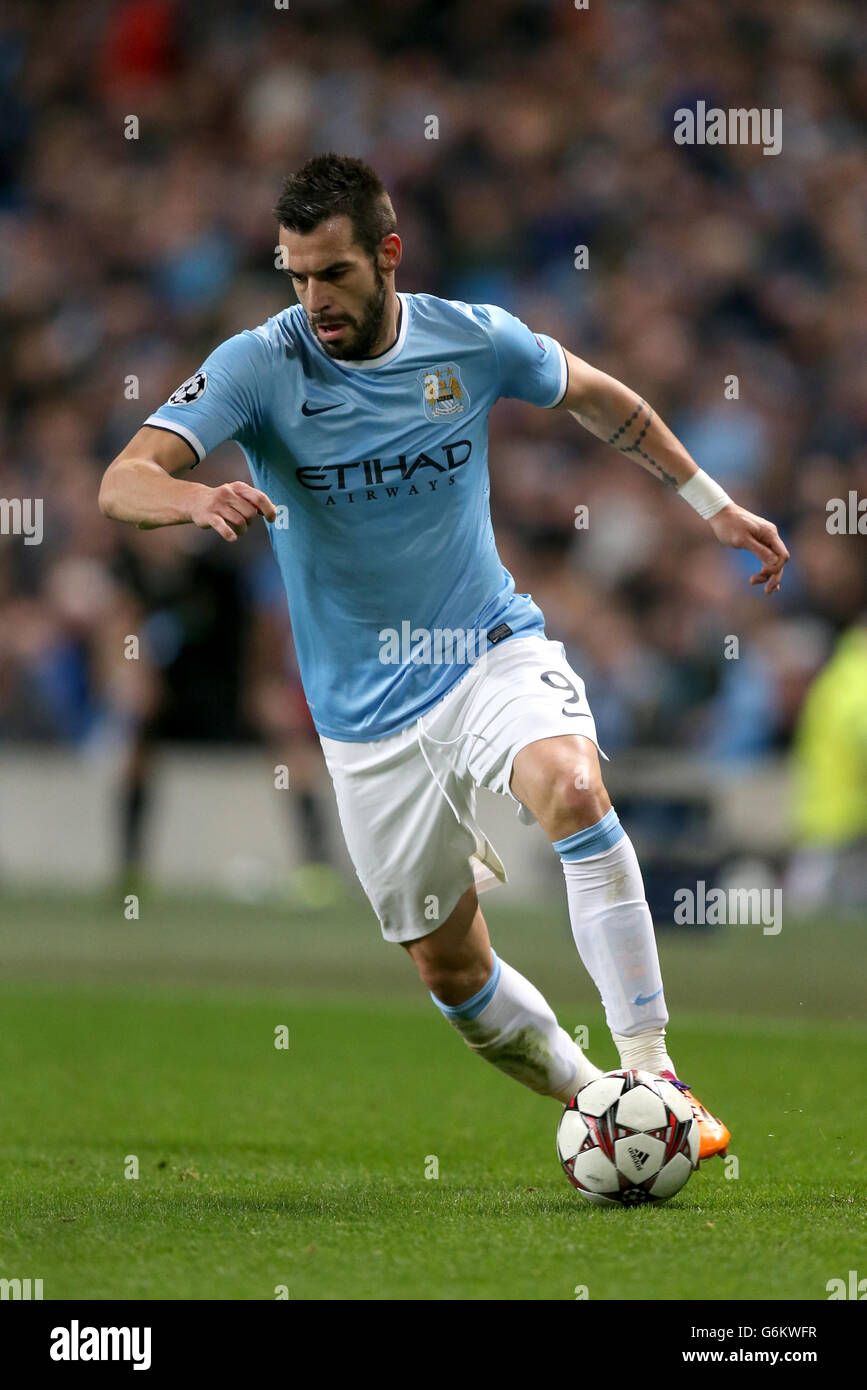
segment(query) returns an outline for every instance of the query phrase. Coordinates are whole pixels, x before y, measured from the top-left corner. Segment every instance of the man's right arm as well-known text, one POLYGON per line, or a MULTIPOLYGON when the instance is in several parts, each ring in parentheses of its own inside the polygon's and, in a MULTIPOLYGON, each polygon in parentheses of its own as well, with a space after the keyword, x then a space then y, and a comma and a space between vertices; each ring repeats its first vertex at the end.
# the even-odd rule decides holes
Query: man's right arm
POLYGON ((267 496, 247 483, 239 481, 212 487, 175 476, 190 468, 198 460, 191 446, 176 433, 151 426, 143 426, 105 471, 99 493, 99 508, 106 517, 134 524, 143 529, 190 522, 202 529, 213 529, 227 541, 233 541, 245 532, 249 523, 259 514, 273 522, 277 510, 267 496))

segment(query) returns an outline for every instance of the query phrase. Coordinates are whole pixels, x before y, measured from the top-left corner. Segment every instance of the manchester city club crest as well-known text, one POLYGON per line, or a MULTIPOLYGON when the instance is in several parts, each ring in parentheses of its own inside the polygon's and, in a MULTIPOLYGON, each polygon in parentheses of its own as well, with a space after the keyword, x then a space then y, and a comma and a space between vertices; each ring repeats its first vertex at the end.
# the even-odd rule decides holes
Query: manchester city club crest
POLYGON ((435 421, 456 416, 463 413, 470 403, 469 395, 462 381, 459 367, 455 363, 447 362, 426 368, 417 375, 421 386, 424 410, 427 418, 435 421))

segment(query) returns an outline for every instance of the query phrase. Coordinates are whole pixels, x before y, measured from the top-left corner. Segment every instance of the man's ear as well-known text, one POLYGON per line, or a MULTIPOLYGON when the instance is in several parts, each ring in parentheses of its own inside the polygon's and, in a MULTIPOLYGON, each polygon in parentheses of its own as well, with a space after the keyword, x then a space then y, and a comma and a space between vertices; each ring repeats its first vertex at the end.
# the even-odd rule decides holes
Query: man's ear
POLYGON ((377 263, 381 273, 394 272, 398 267, 402 258, 402 243, 397 233, 391 233, 384 237, 380 243, 377 254, 377 263))

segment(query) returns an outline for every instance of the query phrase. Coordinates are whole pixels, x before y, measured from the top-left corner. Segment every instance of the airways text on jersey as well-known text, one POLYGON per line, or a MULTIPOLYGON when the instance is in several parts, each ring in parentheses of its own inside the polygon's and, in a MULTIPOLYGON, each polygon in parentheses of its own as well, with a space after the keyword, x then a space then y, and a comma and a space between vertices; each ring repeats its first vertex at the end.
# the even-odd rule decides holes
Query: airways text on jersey
POLYGON ((382 497, 392 498, 417 495, 425 483, 432 493, 436 490, 442 474, 450 475, 442 479, 445 486, 452 486, 455 480, 453 471, 469 462, 472 454, 471 440, 460 440, 453 443, 438 446, 435 451, 436 456, 423 452, 413 457, 402 455, 390 462, 377 457, 349 462, 296 468, 295 475, 300 485, 312 491, 329 492, 324 505, 335 505, 339 494, 343 494, 347 502, 354 503, 358 497, 372 502, 382 497), (408 489, 400 485, 410 481, 408 489), (425 474, 421 470, 434 470, 425 474))

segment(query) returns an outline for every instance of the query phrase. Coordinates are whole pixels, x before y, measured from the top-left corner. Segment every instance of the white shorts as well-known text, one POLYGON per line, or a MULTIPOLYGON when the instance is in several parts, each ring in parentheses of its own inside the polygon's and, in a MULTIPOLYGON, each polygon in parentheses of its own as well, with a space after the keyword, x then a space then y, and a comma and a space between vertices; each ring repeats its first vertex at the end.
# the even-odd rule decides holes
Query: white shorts
POLYGON ((348 742, 319 736, 333 783, 342 827, 355 870, 388 941, 407 942, 429 934, 445 921, 467 889, 474 885, 479 892, 507 879, 503 864, 476 820, 477 786, 514 799, 521 820, 532 824, 534 817, 509 789, 514 757, 528 744, 554 735, 579 734, 597 743, 596 728, 581 679, 570 667, 562 644, 537 635, 512 638, 488 650, 431 710, 397 734, 369 742, 348 742))

